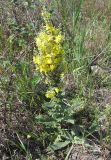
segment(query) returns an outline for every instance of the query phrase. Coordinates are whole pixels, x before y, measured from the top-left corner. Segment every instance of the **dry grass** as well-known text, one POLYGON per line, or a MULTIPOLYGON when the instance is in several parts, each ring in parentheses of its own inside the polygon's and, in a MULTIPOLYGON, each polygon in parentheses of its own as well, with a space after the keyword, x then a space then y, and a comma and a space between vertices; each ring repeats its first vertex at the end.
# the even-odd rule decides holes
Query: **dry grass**
MULTIPOLYGON (((111 14, 111 0, 84 0, 80 10, 77 10, 78 17, 75 25, 73 17, 75 11, 72 15, 73 9, 72 4, 74 1, 70 0, 70 4, 68 0, 60 1, 51 0, 37 1, 30 1, 26 2, 22 1, 13 2, 6 0, 0 0, 0 12, 1 13, 0 22, 0 98, 0 159, 3 160, 7 158, 14 160, 35 160, 43 154, 47 154, 47 147, 57 136, 56 130, 61 129, 44 128, 43 125, 36 123, 36 116, 42 114, 48 116, 48 112, 45 111, 45 106, 42 107, 46 101, 49 102, 44 95, 46 87, 43 83, 43 79, 40 79, 40 83, 38 83, 40 76, 35 70, 33 63, 33 55, 35 51, 35 37, 40 29, 42 22, 40 14, 43 6, 45 4, 52 14, 52 21, 56 27, 61 26, 61 27, 66 39, 64 45, 67 57, 66 61, 69 66, 69 72, 63 80, 65 85, 63 91, 67 92, 63 99, 64 103, 63 108, 71 106, 70 110, 72 111, 74 106, 81 107, 81 103, 83 105, 78 117, 81 123, 77 127, 88 125, 90 131, 91 124, 95 126, 103 115, 107 116, 108 127, 105 128, 106 136, 104 142, 106 146, 110 144, 110 109, 111 101, 110 103, 111 93, 110 89, 111 83, 110 69, 111 67, 111 53, 110 49, 111 31, 111 24, 110 20, 111 14), (97 65, 108 69, 108 74, 100 76, 89 72, 90 64, 97 65), (93 113, 97 109, 101 109, 95 114, 95 121, 87 122, 87 119, 94 114, 90 111, 88 114, 89 117, 85 118, 86 114, 84 108, 93 108, 93 113), (26 148, 25 150, 21 145, 21 141, 26 148), (82 124, 83 120, 87 123, 82 124), (67 8, 65 2, 67 2, 67 8), (83 33, 85 29, 85 34, 83 33)), ((84 157, 86 158, 92 154, 82 148, 77 146, 77 154, 78 150, 83 150, 84 157)), ((69 135, 71 130, 74 128, 63 124, 62 131, 69 128, 69 135)), ((75 156, 76 145, 71 156, 75 156)), ((78 0, 74 3, 77 8, 78 6, 78 0)), ((102 156, 106 154, 106 151, 100 153, 102 156)), ((101 148, 104 149, 104 145, 100 142, 101 148)), ((64 157, 60 150, 60 157, 64 157)), ((78 156, 81 158, 81 152, 78 156)))

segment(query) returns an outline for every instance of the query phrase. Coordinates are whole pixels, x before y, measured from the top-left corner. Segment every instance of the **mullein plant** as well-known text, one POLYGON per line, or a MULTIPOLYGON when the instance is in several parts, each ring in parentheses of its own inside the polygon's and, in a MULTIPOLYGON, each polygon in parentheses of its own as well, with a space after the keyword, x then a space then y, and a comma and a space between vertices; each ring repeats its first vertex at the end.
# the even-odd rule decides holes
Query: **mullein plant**
POLYGON ((48 89, 46 93, 46 97, 51 99, 57 96, 57 94, 61 91, 61 87, 60 80, 64 73, 64 69, 63 58, 64 50, 62 44, 64 37, 61 33, 60 29, 59 28, 55 28, 51 22, 51 17, 50 13, 43 9, 42 15, 44 22, 44 24, 40 32, 36 38, 36 44, 38 48, 38 52, 33 58, 33 60, 36 66, 36 68, 45 78, 45 82, 48 86, 48 89))

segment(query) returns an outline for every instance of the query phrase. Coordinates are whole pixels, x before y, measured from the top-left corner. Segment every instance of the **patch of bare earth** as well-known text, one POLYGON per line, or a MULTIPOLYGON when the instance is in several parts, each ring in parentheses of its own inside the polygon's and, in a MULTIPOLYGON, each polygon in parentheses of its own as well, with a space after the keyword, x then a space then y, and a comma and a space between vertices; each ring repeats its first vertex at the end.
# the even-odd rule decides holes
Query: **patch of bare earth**
POLYGON ((99 147, 95 145, 91 150, 91 148, 87 148, 81 145, 74 145, 72 152, 70 156, 69 160, 111 160, 111 156, 109 151, 105 149, 106 150, 103 150, 99 147))

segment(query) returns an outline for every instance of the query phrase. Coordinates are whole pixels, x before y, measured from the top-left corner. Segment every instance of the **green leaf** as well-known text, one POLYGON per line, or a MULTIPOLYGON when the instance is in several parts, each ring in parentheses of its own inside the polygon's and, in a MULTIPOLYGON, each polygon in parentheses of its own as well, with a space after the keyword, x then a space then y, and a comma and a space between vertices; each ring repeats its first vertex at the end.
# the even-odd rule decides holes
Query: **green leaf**
POLYGON ((66 141, 64 142, 58 142, 53 144, 49 146, 49 150, 50 149, 54 151, 59 150, 65 147, 71 143, 70 141, 66 141))
POLYGON ((36 123, 41 124, 46 126, 44 127, 51 128, 56 128, 58 123, 56 122, 55 121, 53 118, 45 116, 46 115, 42 116, 44 115, 39 115, 35 118, 36 122, 36 123))
POLYGON ((67 119, 66 122, 71 124, 75 124, 74 119, 67 119))
POLYGON ((34 86, 40 82, 41 78, 40 76, 34 76, 32 80, 31 81, 32 85, 34 86))

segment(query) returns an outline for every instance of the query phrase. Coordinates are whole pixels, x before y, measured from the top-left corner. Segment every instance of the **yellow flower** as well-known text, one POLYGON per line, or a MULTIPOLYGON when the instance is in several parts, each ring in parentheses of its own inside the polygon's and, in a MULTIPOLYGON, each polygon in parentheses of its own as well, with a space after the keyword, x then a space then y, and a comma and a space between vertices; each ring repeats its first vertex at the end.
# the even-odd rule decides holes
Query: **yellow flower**
POLYGON ((51 90, 53 91, 47 91, 45 96, 48 98, 54 98, 56 95, 55 91, 51 90))
POLYGON ((37 55, 33 57, 33 60, 35 64, 40 64, 41 63, 40 59, 41 58, 37 55))
POLYGON ((49 12, 48 12, 44 9, 42 13, 40 14, 43 16, 44 20, 49 20, 51 16, 49 12))
POLYGON ((49 35, 47 38, 48 43, 49 42, 53 40, 53 36, 49 35))
POLYGON ((50 69, 52 72, 55 68, 55 66, 54 65, 50 65, 50 69))
POLYGON ((57 87, 53 88, 51 90, 47 91, 45 96, 48 98, 50 98, 50 99, 56 96, 60 91, 61 90, 57 87))
POLYGON ((55 90, 56 93, 59 93, 60 91, 60 89, 56 87, 55 90))
POLYGON ((56 29, 55 28, 51 23, 50 24, 46 24, 45 29, 46 27, 46 31, 51 32, 49 33, 57 34, 58 30, 56 29))
POLYGON ((64 74, 63 71, 60 75, 61 78, 64 78, 64 74))
POLYGON ((57 43, 59 43, 63 40, 63 36, 59 34, 55 39, 56 44, 57 43))
POLYGON ((46 57, 47 58, 51 58, 51 54, 48 54, 47 52, 46 57))
POLYGON ((45 63, 50 64, 54 63, 53 62, 51 58, 50 57, 45 59, 45 63))

